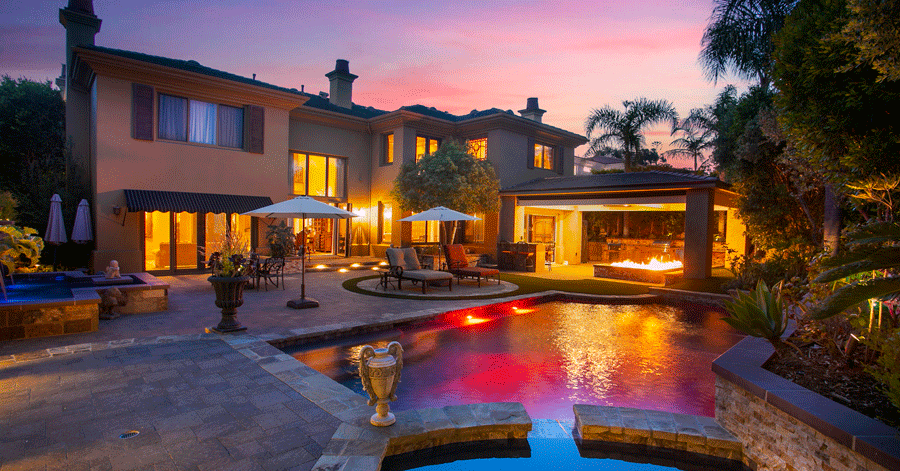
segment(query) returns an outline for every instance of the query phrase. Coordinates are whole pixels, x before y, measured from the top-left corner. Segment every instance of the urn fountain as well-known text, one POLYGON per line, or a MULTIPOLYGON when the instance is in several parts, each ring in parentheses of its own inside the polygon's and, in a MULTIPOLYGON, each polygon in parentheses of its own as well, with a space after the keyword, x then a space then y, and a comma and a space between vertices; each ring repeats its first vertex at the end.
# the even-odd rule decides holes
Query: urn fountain
POLYGON ((389 402, 397 399, 395 392, 401 376, 401 370, 403 366, 403 349, 399 342, 393 341, 384 348, 377 348, 367 345, 362 348, 360 354, 360 375, 364 389, 370 396, 368 406, 376 405, 376 413, 371 416, 370 423, 376 426, 388 426, 394 424, 396 420, 394 415, 390 411, 389 402))

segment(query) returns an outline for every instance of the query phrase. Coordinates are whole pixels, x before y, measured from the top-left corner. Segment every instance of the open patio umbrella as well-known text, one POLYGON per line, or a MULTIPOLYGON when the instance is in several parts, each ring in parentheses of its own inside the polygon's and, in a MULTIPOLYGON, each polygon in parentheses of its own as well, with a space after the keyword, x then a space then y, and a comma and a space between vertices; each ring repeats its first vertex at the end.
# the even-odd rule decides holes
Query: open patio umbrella
MULTIPOLYGON (((464 213, 440 206, 400 219, 403 222, 428 221, 448 222, 453 221, 473 221, 481 219, 464 213)), ((438 267, 440 267, 441 255, 440 247, 438 247, 438 267)))
POLYGON ((88 203, 86 199, 82 199, 77 208, 74 225, 71 236, 71 240, 79 244, 85 244, 92 240, 92 235, 91 222, 88 203))
MULTIPOLYGON (((315 219, 327 218, 332 219, 346 219, 358 216, 351 212, 326 204, 307 196, 299 196, 292 199, 266 206, 243 214, 245 215, 268 218, 301 218, 302 229, 305 233, 305 218, 315 219)), ((301 298, 286 302, 288 307, 299 309, 318 307, 319 303, 313 299, 305 297, 306 241, 304 236, 301 269, 301 298)))
POLYGON ((62 244, 67 242, 62 213, 61 203, 61 199, 58 194, 54 194, 51 199, 51 204, 47 227, 45 234, 44 241, 55 246, 54 249, 54 257, 53 264, 55 270, 56 262, 56 258, 58 245, 62 244))

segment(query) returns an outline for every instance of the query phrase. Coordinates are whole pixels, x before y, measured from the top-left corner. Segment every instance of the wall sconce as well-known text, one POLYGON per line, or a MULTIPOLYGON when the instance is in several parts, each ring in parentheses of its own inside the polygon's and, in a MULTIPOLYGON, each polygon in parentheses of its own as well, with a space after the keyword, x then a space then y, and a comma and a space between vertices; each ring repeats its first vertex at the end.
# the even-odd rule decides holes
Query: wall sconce
POLYGON ((112 208, 113 214, 117 216, 121 214, 121 207, 119 206, 113 206, 112 208))

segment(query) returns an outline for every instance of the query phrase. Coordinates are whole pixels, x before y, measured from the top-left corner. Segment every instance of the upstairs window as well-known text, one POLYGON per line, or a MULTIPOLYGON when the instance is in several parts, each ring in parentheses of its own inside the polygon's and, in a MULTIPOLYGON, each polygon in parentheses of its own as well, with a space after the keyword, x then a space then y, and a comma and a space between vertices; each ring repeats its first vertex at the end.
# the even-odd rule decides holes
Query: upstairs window
POLYGON ((487 160, 487 138, 481 138, 479 139, 474 139, 466 141, 467 150, 469 154, 474 156, 479 160, 487 160))
POLYGON ((293 194, 300 195, 346 198, 346 159, 344 158, 303 153, 292 153, 293 171, 293 194))
POLYGON ((393 163, 394 149, 394 133, 382 135, 382 164, 389 164, 393 163))
POLYGON ((554 148, 552 147, 540 144, 534 144, 534 161, 533 166, 536 168, 541 168, 551 170, 555 170, 554 163, 555 156, 554 153, 554 148))
POLYGON ((418 162, 422 157, 427 154, 432 154, 437 151, 440 145, 440 139, 432 138, 431 137, 417 136, 416 141, 416 162, 418 162))
POLYGON ((159 109, 158 138, 163 139, 188 142, 234 148, 243 148, 244 122, 244 110, 240 108, 160 94, 159 99, 159 109))

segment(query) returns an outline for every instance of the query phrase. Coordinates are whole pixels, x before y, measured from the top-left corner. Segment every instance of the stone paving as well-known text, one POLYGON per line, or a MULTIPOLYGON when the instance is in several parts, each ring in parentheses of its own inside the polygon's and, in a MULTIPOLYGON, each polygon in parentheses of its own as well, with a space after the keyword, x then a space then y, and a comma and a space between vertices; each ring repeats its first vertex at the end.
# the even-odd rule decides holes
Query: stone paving
POLYGON ((0 469, 175 469, 194 470, 217 469, 311 469, 340 422, 218 338, 209 336, 192 340, 166 341, 74 353, 5 365, 0 371, 0 469), (129 431, 141 432, 131 439, 118 438, 129 431))

